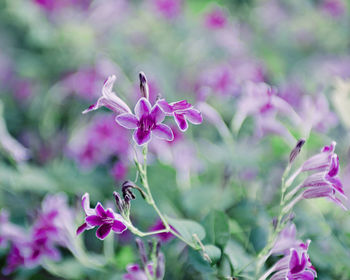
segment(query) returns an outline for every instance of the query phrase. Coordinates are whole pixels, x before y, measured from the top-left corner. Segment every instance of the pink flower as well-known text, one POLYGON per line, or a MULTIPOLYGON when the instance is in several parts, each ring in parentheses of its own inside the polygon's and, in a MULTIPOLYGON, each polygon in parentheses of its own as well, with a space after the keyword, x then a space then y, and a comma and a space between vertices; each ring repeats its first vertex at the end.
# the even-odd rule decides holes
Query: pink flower
POLYGON ((135 132, 133 136, 134 140, 138 145, 142 145, 148 143, 151 139, 153 134, 157 137, 168 141, 172 141, 174 136, 172 131, 168 125, 162 124, 165 117, 165 114, 157 104, 152 107, 149 101, 143 97, 137 102, 134 110, 135 114, 129 113, 125 113, 117 116, 116 120, 118 124, 128 129, 135 129, 135 132))
POLYGON ((98 226, 96 233, 97 238, 101 239, 101 240, 105 239, 112 229, 116 233, 120 234, 120 233, 124 232, 127 228, 121 215, 114 213, 110 207, 106 211, 103 207, 101 203, 97 203, 95 209, 91 209, 90 206, 89 195, 87 192, 82 198, 82 206, 85 212, 86 218, 85 216, 85 221, 77 230, 77 234, 79 234, 86 230, 92 229, 96 226, 98 226))

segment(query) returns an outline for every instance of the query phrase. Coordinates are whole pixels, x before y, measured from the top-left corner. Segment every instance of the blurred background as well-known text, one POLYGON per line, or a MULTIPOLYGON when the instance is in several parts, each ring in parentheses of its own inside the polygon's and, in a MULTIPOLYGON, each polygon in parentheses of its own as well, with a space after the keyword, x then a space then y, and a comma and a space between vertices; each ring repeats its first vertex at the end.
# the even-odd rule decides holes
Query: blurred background
MULTIPOLYGON (((135 178, 129 132, 115 123, 113 113, 103 109, 84 115, 80 113, 98 99, 104 82, 109 75, 115 74, 117 78, 114 90, 132 109, 139 97, 138 71, 144 71, 149 81, 151 102, 161 95, 170 102, 186 99, 202 111, 204 122, 198 126, 191 126, 185 135, 174 128, 175 140, 171 143, 156 140, 150 144, 151 155, 149 173, 151 185, 156 200, 166 214, 198 220, 210 231, 210 219, 218 215, 227 221, 224 229, 230 234, 225 242, 216 244, 223 252, 220 260, 213 267, 205 263, 197 253, 183 248, 179 241, 171 241, 162 247, 166 260, 166 279, 216 279, 240 269, 264 247, 270 225, 278 204, 280 179, 291 149, 299 137, 308 138, 301 158, 318 152, 321 147, 335 139, 342 166, 341 176, 345 190, 349 194, 350 86, 350 3, 345 0, 215 0, 1 0, 0 8, 0 208, 9 211, 12 222, 28 230, 36 218, 45 195, 61 193, 73 214, 70 230, 74 232, 84 219, 79 197, 89 191, 94 206, 96 201, 113 202, 112 192, 119 189, 123 180, 135 178), (294 110, 270 110, 266 115, 252 96, 252 87, 262 82, 271 85, 275 94, 294 110)), ((60 247, 61 260, 44 260, 34 268, 19 268, 5 279, 121 279, 127 264, 139 261, 133 235, 126 233, 102 244, 91 230, 75 240, 75 258, 65 246, 60 247), (108 243, 114 246, 112 252, 107 251, 108 243)), ((304 201, 297 207, 295 221, 300 239, 311 239, 310 256, 319 274, 319 279, 350 279, 350 215, 325 200, 304 201)), ((132 205, 133 220, 146 230, 157 222, 155 215, 139 197, 132 205)), ((9 248, 5 246, 0 249, 0 268, 5 266, 9 248)))

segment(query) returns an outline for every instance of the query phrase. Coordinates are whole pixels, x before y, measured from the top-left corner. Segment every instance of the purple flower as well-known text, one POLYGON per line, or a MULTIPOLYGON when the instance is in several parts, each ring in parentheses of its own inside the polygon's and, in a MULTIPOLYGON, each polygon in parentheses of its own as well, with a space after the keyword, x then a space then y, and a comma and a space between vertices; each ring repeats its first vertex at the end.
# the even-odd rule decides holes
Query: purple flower
POLYGON ((293 280, 313 280, 317 275, 315 268, 311 265, 310 259, 307 253, 310 242, 308 239, 307 244, 301 243, 296 247, 290 248, 290 252, 276 263, 273 267, 273 271, 277 272, 271 276, 270 280, 286 280, 284 279, 293 280))
POLYGON ((205 26, 210 29, 220 29, 225 27, 227 23, 227 16, 225 12, 219 7, 214 7, 205 17, 205 26))
POLYGON ((133 136, 134 140, 138 145, 142 145, 147 143, 151 140, 152 134, 153 134, 159 138, 169 141, 173 141, 173 133, 169 126, 162 124, 165 117, 165 115, 161 108, 157 104, 152 107, 149 101, 145 98, 141 98, 137 103, 134 110, 135 111, 135 115, 131 113, 126 113, 116 116, 116 122, 120 125, 129 129, 135 129, 135 132, 133 136))
POLYGON ((25 262, 25 260, 19 248, 15 245, 13 246, 12 246, 10 251, 7 257, 6 266, 2 269, 2 273, 5 275, 7 275, 11 273, 21 266, 24 266, 25 262))
MULTIPOLYGON (((326 146, 322 148, 321 152, 311 157, 304 162, 301 168, 301 171, 325 171, 329 169, 331 165, 336 143, 337 142, 333 141, 330 146, 326 146)), ((333 170, 333 172, 335 171, 337 170, 333 170)))
POLYGON ((101 239, 101 240, 105 239, 112 229, 116 233, 120 234, 120 233, 124 232, 127 228, 122 217, 118 214, 114 213, 110 207, 106 211, 101 204, 102 203, 97 203, 95 209, 91 209, 90 207, 89 194, 87 193, 82 196, 82 206, 85 212, 86 218, 85 216, 85 221, 77 230, 77 234, 79 234, 86 230, 92 229, 96 226, 98 226, 96 233, 97 238, 101 239))
POLYGON ((296 228, 294 223, 291 223, 288 225, 280 232, 278 237, 271 251, 271 254, 288 254, 290 248, 298 246, 301 242, 302 241, 297 240, 296 237, 296 228))
POLYGON ((154 6, 158 13, 165 18, 170 20, 175 18, 180 14, 182 7, 182 0, 152 0, 154 6))
POLYGON ((87 109, 83 111, 83 114, 87 113, 91 111, 96 110, 103 106, 106 107, 111 110, 118 114, 127 113, 131 113, 131 111, 127 104, 115 94, 112 90, 114 83, 116 79, 116 76, 112 75, 113 76, 109 76, 107 80, 106 80, 102 89, 102 95, 95 104, 92 105, 87 109))
POLYGON ((185 100, 180 101, 171 103, 169 104, 165 99, 161 99, 157 101, 157 105, 159 105, 161 109, 165 112, 166 115, 172 115, 181 131, 186 131, 188 127, 188 125, 187 121, 197 125, 201 123, 202 123, 203 120, 200 112, 196 109, 194 109, 192 105, 185 100))
POLYGON ((331 158, 330 168, 324 172, 318 172, 311 175, 305 179, 300 188, 306 188, 303 192, 303 197, 307 199, 313 198, 326 197, 333 201, 344 209, 347 210, 347 209, 343 204, 340 199, 336 197, 336 192, 342 196, 346 199, 348 198, 345 195, 341 181, 338 177, 339 167, 339 159, 337 155, 333 154, 331 158))
MULTIPOLYGON (((150 276, 154 277, 154 266, 152 262, 148 262, 145 266, 145 268, 140 267, 138 264, 131 264, 127 266, 127 273, 123 275, 123 280, 148 280, 145 269, 146 271, 146 268, 150 276)), ((165 265, 164 256, 161 252, 157 257, 156 277, 151 279, 160 280, 164 278, 165 269, 165 265)))
MULTIPOLYGON (((169 232, 168 233, 164 232, 166 233, 160 233, 156 235, 159 239, 160 240, 164 243, 169 241, 174 238, 173 234, 169 232)), ((165 227, 163 223, 159 218, 154 225, 148 230, 152 231, 156 231, 165 229, 165 227)), ((174 229, 172 226, 171 228, 174 230, 174 229)))
POLYGON ((321 6, 322 10, 329 14, 331 16, 336 18, 342 16, 346 11, 346 6, 343 0, 323 0, 321 6))

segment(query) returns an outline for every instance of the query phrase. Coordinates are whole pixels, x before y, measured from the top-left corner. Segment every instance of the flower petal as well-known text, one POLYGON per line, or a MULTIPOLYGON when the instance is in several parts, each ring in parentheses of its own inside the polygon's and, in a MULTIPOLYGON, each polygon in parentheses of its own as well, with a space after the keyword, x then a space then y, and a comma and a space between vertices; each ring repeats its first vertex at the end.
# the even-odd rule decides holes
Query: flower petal
POLYGON ((112 225, 110 224, 105 224, 101 225, 97 230, 96 233, 97 238, 101 239, 101 240, 105 239, 110 232, 112 228, 112 225))
POLYGON ((99 202, 98 202, 95 208, 95 210, 98 216, 102 217, 106 217, 106 213, 101 203, 99 202))
POLYGON ((185 111, 184 114, 187 120, 193 124, 201 124, 203 120, 201 113, 197 110, 192 108, 185 111))
POLYGON ((168 104, 168 103, 165 99, 161 99, 157 101, 157 105, 159 105, 159 106, 164 112, 165 113, 169 115, 173 113, 173 111, 172 106, 168 104))
POLYGON ((186 110, 193 106, 191 104, 186 101, 188 100, 182 100, 180 101, 174 102, 169 105, 172 107, 173 111, 184 110, 186 110))
POLYGON ((135 112, 136 117, 140 120, 142 116, 149 115, 151 110, 151 105, 149 101, 143 97, 141 98, 140 98, 136 105, 134 110, 135 112))
POLYGON ((161 123, 164 120, 165 116, 164 112, 161 109, 158 105, 155 105, 152 109, 151 114, 150 112, 151 117, 154 121, 157 124, 161 123))
POLYGON ((90 206, 89 194, 87 193, 85 193, 82 198, 82 206, 86 215, 88 216, 90 215, 94 215, 96 214, 94 209, 91 209, 90 206))
POLYGON ((153 134, 157 137, 168 141, 172 141, 174 138, 173 132, 172 131, 170 127, 164 124, 158 124, 152 131, 153 134))
POLYGON ((139 128, 138 128, 133 135, 134 140, 137 144, 141 146, 142 145, 149 142, 151 139, 151 131, 145 131, 139 128))
POLYGON ((188 127, 188 124, 183 114, 175 113, 174 112, 174 117, 176 122, 178 126, 181 131, 186 131, 188 127))
POLYGON ((135 115, 127 113, 123 114, 121 114, 116 117, 115 119, 118 124, 128 129, 136 129, 138 126, 138 120, 135 115))
POLYGON ((102 218, 101 217, 96 215, 94 215, 86 217, 86 223, 91 226, 99 226, 103 224, 104 223, 102 218))
POLYGON ((112 230, 117 233, 121 233, 125 231, 127 228, 125 224, 121 221, 117 220, 115 220, 112 227, 112 230))
POLYGON ((87 223, 84 223, 80 226, 79 226, 76 232, 77 236, 78 235, 85 231, 88 227, 87 223))

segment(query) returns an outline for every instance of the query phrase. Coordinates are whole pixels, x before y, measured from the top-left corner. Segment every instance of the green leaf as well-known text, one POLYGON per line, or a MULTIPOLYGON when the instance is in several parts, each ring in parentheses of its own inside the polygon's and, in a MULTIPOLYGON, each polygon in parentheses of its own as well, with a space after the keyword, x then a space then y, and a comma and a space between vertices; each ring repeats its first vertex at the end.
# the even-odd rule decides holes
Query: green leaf
POLYGON ((190 244, 197 247, 197 243, 193 236, 195 234, 197 235, 200 240, 204 239, 206 234, 204 228, 198 223, 191 220, 179 219, 171 218, 167 217, 167 219, 170 225, 175 228, 176 231, 190 244))
POLYGON ((217 263, 221 258, 221 250, 217 246, 210 244, 204 246, 205 249, 204 252, 205 253, 208 255, 212 262, 211 265, 213 265, 217 263))
POLYGON ((220 247, 224 247, 229 239, 230 235, 229 228, 229 219, 228 217, 224 212, 216 210, 213 210, 206 216, 203 222, 203 224, 206 230, 207 234, 207 238, 208 242, 212 243, 220 247))

